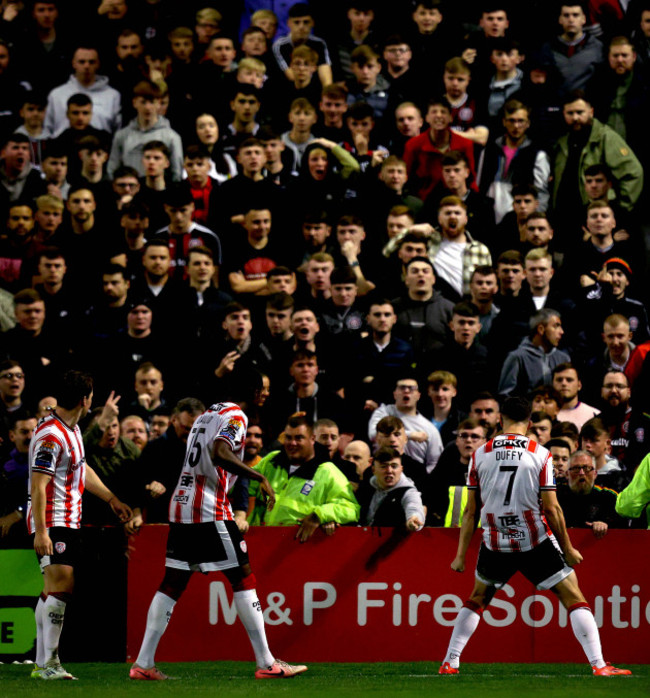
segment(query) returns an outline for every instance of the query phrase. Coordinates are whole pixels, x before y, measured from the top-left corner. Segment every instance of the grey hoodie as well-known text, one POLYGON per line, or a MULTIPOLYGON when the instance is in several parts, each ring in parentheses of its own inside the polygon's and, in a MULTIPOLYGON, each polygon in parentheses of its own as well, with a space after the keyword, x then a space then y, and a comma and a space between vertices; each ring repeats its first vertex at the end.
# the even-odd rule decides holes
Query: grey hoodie
POLYGON ((424 524, 425 518, 421 495, 414 485, 413 481, 402 473, 399 480, 393 487, 386 489, 379 489, 376 476, 373 475, 370 481, 371 486, 377 491, 372 496, 367 515, 367 525, 372 525, 375 516, 379 508, 388 494, 398 488, 408 488, 400 501, 405 513, 405 522, 415 514, 424 524))
POLYGON ((525 338, 521 343, 518 348, 507 355, 502 368, 498 389, 499 395, 503 397, 511 395, 524 396, 537 386, 551 384, 553 368, 561 363, 570 361, 570 356, 564 351, 554 348, 547 354, 543 348, 536 346, 529 338, 525 338))
POLYGON ((108 84, 108 76, 97 75, 94 83, 89 87, 82 86, 73 74, 68 81, 49 92, 44 125, 55 138, 70 125, 66 117, 67 107, 67 100, 73 95, 79 93, 87 95, 92 101, 92 111, 91 126, 104 130, 112 134, 121 127, 121 97, 119 92, 108 84))
POLYGON ((116 169, 123 165, 130 166, 137 170, 140 176, 144 176, 144 170, 142 159, 144 145, 151 141, 161 141, 168 147, 170 154, 170 173, 173 181, 180 181, 183 173, 183 150, 180 135, 172 129, 167 118, 161 116, 154 125, 145 130, 141 129, 136 118, 132 119, 127 126, 121 129, 115 134, 107 167, 108 176, 112 178, 116 169))

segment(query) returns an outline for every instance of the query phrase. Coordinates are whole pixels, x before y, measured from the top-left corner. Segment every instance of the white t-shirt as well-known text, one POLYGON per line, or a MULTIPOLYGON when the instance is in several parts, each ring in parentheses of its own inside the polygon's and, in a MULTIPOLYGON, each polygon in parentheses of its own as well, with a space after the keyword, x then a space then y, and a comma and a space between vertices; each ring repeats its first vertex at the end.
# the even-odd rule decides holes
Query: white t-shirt
POLYGON ((466 243, 453 242, 445 239, 443 239, 434 260, 435 273, 448 283, 462 296, 463 291, 463 260, 466 243))

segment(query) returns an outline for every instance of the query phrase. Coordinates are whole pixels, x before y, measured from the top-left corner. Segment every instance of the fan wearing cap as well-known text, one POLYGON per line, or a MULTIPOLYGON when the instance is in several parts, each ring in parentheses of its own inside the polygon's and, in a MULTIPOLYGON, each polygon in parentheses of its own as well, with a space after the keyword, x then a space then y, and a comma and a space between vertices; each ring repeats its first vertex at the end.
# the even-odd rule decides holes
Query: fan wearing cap
POLYGON ((584 316, 587 320, 584 324, 588 336, 601 331, 603 320, 613 314, 621 315, 629 320, 629 329, 632 334, 631 341, 637 345, 650 339, 650 329, 647 312, 644 303, 628 295, 634 279, 634 275, 630 265, 624 258, 612 256, 607 259, 599 273, 593 275, 595 279, 584 280, 582 292, 584 316))

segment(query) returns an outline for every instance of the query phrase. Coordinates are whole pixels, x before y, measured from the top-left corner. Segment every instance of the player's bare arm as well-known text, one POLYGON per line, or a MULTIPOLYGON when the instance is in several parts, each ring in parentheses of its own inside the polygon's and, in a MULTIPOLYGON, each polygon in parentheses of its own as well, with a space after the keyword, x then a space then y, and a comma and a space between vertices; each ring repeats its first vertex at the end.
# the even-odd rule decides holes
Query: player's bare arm
POLYGON ((233 510, 234 518, 236 524, 240 532, 244 534, 248 532, 250 526, 247 520, 247 512, 243 510, 233 510))
POLYGON ((580 563, 583 558, 579 551, 572 546, 567 529, 563 513, 554 490, 545 490, 541 492, 542 501, 542 505, 547 522, 555 536, 565 557, 566 563, 570 566, 574 566, 580 563))
POLYGON ((451 564, 452 571, 463 572, 465 568, 465 557, 477 524, 476 494, 474 490, 468 490, 467 504, 463 516, 461 527, 458 547, 455 559, 451 564))
POLYGON ((107 503, 122 523, 129 521, 133 515, 131 508, 126 504, 120 501, 103 483, 99 477, 91 467, 86 464, 86 489, 94 495, 107 503))
POLYGON ((53 555, 53 546, 47 530, 46 521, 47 486, 52 477, 49 474, 33 472, 31 482, 31 498, 35 532, 34 546, 35 552, 39 555, 53 555))
POLYGON ((213 462, 220 467, 227 471, 242 477, 246 476, 260 483, 260 490, 267 499, 267 507, 270 511, 275 503, 275 494, 272 487, 267 479, 263 474, 248 466, 236 457, 226 442, 222 440, 217 440, 215 444, 213 455, 213 462))

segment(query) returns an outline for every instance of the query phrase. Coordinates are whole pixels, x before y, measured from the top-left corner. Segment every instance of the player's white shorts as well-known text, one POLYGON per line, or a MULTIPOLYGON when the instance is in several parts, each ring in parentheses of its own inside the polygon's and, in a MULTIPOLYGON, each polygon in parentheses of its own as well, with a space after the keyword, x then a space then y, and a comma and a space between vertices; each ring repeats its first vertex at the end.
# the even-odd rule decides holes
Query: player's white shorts
POLYGON ((248 563, 247 545, 234 521, 216 521, 207 523, 187 524, 170 523, 167 545, 166 567, 190 571, 210 572, 236 568, 248 563))
POLYGON ((554 544, 552 539, 548 538, 530 551, 522 552, 500 552, 492 551, 482 544, 480 550, 475 575, 478 580, 487 585, 501 588, 518 570, 540 590, 550 589, 572 573, 572 568, 567 565, 561 552, 554 544))

